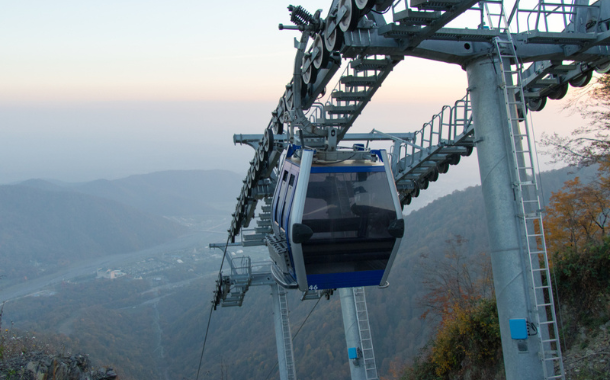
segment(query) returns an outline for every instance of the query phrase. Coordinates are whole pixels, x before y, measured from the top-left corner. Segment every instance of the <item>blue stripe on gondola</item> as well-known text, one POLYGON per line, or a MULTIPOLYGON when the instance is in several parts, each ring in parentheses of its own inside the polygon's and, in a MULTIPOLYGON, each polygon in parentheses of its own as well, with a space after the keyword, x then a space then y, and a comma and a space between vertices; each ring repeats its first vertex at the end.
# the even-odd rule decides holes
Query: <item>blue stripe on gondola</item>
POLYGON ((366 172, 385 172, 384 166, 327 166, 321 167, 322 166, 311 167, 311 173, 343 173, 366 172))
POLYGON ((373 271, 363 271, 340 273, 323 274, 307 275, 307 281, 309 288, 313 290, 318 289, 331 289, 347 287, 375 286, 379 285, 383 276, 384 270, 375 270, 373 271))

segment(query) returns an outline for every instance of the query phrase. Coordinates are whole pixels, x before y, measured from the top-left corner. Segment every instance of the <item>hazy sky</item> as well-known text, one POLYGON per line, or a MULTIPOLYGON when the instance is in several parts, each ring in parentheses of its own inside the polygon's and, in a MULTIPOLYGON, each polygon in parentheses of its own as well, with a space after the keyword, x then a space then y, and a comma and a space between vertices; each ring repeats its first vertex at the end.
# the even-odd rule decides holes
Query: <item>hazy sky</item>
MULTIPOLYGON (((239 0, 228 2, 133 0, 84 1, 80 0, 44 1, 4 0, 0 8, 0 184, 39 177, 70 181, 82 181, 103 178, 113 179, 129 175, 169 169, 230 169, 241 173, 247 169, 253 151, 248 147, 232 146, 233 133, 262 133, 285 86, 290 79, 294 56, 293 40, 299 33, 277 30, 278 23, 289 23, 288 2, 259 2, 239 0)), ((351 131, 369 131, 374 128, 389 132, 415 131, 445 104, 451 104, 466 93, 466 74, 459 66, 409 58, 400 64, 385 82, 351 131)), ((535 116, 536 131, 565 131, 580 121, 558 112, 560 105, 555 102, 535 116)), ((477 183, 476 157, 457 167, 454 182, 459 184, 462 177, 469 179, 463 185, 477 183)), ((304 0, 300 3, 312 12, 319 7, 326 12, 331 2, 304 0)))

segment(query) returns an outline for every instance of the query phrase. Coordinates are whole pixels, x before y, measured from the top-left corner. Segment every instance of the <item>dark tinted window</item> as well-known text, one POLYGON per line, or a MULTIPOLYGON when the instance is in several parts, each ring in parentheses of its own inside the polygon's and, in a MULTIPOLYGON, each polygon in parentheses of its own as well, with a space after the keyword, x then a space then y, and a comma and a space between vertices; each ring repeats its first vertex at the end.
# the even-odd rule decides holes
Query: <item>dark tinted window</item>
POLYGON ((295 175, 294 174, 290 174, 290 180, 289 180, 287 189, 286 194, 282 208, 281 217, 281 222, 282 220, 281 227, 283 228, 285 227, 286 219, 288 216, 286 213, 286 209, 291 207, 293 196, 294 189, 295 175))
POLYGON ((282 175, 282 181, 278 192, 276 198, 275 210, 274 215, 274 221, 278 222, 279 223, 278 215, 283 202, 285 196, 286 182, 288 175, 288 171, 284 170, 283 174, 282 175))
POLYGON ((314 231, 313 239, 356 237, 366 238, 373 237, 390 237, 387 228, 390 221, 396 219, 396 213, 387 178, 385 172, 364 172, 362 173, 311 173, 304 208, 303 223, 309 225, 314 231))
POLYGON ((396 239, 388 233, 389 223, 397 218, 389 184, 385 172, 361 172, 359 173, 311 173, 306 198, 302 223, 308 225, 314 232, 312 238, 302 245, 307 274, 333 273, 385 269, 396 239))

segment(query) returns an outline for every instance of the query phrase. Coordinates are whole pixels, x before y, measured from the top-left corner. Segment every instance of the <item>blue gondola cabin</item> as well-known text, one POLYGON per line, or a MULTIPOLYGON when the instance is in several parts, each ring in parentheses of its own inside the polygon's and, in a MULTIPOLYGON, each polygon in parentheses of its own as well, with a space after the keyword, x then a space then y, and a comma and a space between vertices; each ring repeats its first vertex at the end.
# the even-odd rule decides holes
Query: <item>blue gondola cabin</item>
POLYGON ((272 205, 272 221, 274 236, 268 244, 271 256, 275 263, 273 274, 281 285, 297 287, 303 291, 379 285, 385 285, 404 232, 404 222, 393 177, 385 150, 370 154, 368 159, 332 161, 320 161, 313 150, 300 150, 300 157, 294 155, 285 159, 280 171, 272 205))

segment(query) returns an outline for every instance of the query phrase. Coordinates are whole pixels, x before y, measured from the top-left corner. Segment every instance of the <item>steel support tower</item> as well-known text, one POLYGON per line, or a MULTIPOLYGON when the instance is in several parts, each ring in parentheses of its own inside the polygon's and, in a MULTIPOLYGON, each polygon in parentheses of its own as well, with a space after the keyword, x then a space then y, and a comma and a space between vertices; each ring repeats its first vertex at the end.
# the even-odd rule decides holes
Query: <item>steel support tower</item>
MULTIPOLYGON (((324 20, 321 10, 311 14, 301 7, 289 7, 294 26, 281 25, 279 29, 300 31, 300 39, 295 39, 296 54, 293 74, 262 135, 236 135, 233 141, 252 146, 256 152, 237 203, 229 231, 230 240, 244 246, 265 245, 265 238, 269 233, 269 204, 264 204, 255 228, 247 229, 254 218, 258 202, 270 200, 277 180, 276 168, 282 152, 292 143, 323 150, 334 149, 338 143, 353 140, 368 144, 383 140, 392 143, 391 165, 400 200, 405 207, 442 174, 476 148, 486 212, 507 380, 564 378, 557 324, 542 222, 533 133, 527 119, 528 111, 541 111, 548 99, 562 99, 570 87, 581 87, 589 83, 594 71, 610 72, 610 0, 600 0, 591 4, 586 0, 548 2, 542 1, 411 0, 407 3, 388 0, 333 0, 324 20), (353 134, 348 132, 378 89, 404 57, 417 57, 459 65, 467 72, 468 88, 465 97, 444 108, 418 131, 396 134, 387 134, 374 130, 370 133, 353 134), (467 28, 451 24, 466 14, 473 15, 467 28), (347 64, 335 87, 328 85, 343 63, 347 64)), ((232 266, 230 274, 218 276, 214 305, 240 306, 249 285, 272 285, 276 324, 281 380, 290 378, 294 365, 287 352, 292 350, 285 329, 288 314, 282 312, 282 297, 268 266, 258 266, 256 271, 248 260, 245 266, 232 266)), ((362 289, 340 289, 340 293, 352 379, 372 379, 377 377, 365 304, 362 289)), ((306 292, 302 299, 317 299, 323 294, 306 292)))
POLYGON ((513 127, 507 123, 506 111, 498 74, 502 63, 492 58, 482 58, 467 66, 469 90, 471 97, 480 174, 490 243, 493 275, 502 337, 510 337, 502 340, 502 345, 507 379, 543 379, 543 373, 538 355, 540 343, 536 340, 530 339, 525 342, 526 347, 520 348, 519 341, 511 339, 509 320, 522 317, 531 321, 530 288, 527 269, 522 259, 522 240, 518 222, 518 216, 511 172, 515 170, 513 166, 509 128, 513 127))

